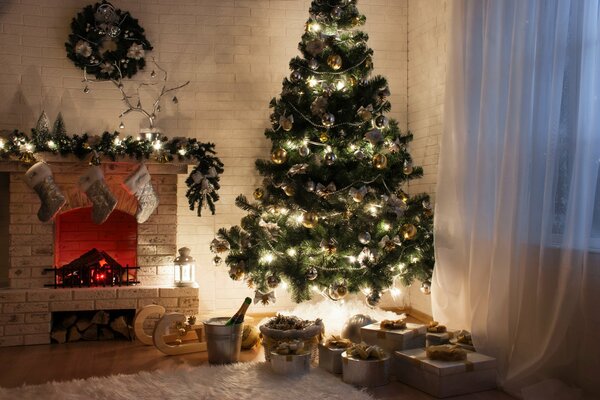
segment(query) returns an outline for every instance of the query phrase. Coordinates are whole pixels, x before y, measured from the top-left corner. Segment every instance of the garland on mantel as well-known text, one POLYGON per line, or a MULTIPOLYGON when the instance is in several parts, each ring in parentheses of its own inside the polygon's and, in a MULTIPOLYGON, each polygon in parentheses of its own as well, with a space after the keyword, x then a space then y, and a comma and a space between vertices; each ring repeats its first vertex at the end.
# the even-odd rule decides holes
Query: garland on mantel
POLYGON ((103 157, 114 161, 121 156, 133 157, 140 161, 153 158, 161 163, 173 163, 194 160, 198 163, 186 180, 187 189, 186 193, 191 211, 197 207, 197 213, 200 217, 202 208, 207 206, 213 215, 215 211, 215 202, 219 200, 220 174, 224 171, 222 162, 216 155, 214 143, 203 143, 194 138, 177 137, 170 139, 161 136, 157 133, 146 134, 146 137, 120 136, 118 132, 105 132, 100 136, 91 136, 86 133, 70 136, 66 134, 63 120, 60 113, 52 131, 45 129, 47 125, 41 120, 47 117, 43 113, 37 128, 32 129, 31 137, 17 130, 0 138, 0 160, 18 160, 27 164, 31 164, 43 158, 40 153, 50 153, 64 156, 73 155, 83 160, 89 157, 89 165, 99 165, 103 157))

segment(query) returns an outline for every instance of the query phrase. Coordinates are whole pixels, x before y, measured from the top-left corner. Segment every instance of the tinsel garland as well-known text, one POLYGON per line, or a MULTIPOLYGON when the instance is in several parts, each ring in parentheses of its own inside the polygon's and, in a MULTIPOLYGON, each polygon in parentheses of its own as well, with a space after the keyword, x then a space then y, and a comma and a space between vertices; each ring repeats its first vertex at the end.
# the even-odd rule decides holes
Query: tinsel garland
POLYGON ((212 214, 216 213, 214 202, 220 200, 217 192, 220 188, 220 174, 224 171, 222 162, 216 155, 214 143, 203 143, 194 138, 185 138, 179 137, 171 139, 160 137, 156 139, 128 136, 121 138, 118 132, 105 132, 100 136, 91 136, 86 133, 79 135, 68 136, 61 128, 51 133, 45 130, 39 131, 33 128, 31 138, 16 129, 5 138, 0 138, 0 160, 17 160, 28 163, 36 162, 36 154, 43 153, 59 154, 63 156, 74 155, 81 160, 89 158, 90 165, 98 165, 104 157, 114 161, 119 157, 132 157, 140 161, 153 158, 157 161, 163 163, 173 163, 194 160, 198 163, 186 180, 188 189, 186 195, 191 210, 196 209, 199 217, 204 206, 208 206, 212 214))

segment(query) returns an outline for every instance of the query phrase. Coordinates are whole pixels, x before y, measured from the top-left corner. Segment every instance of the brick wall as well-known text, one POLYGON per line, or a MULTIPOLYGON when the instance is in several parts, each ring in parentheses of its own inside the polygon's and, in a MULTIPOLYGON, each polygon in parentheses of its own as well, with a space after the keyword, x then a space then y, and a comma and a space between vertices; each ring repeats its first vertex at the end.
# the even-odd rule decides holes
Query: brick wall
POLYGON ((5 173, 0 173, 0 288, 8 286, 9 251, 9 232, 8 228, 9 224, 9 194, 8 190, 9 180, 9 175, 5 173))
MULTIPOLYGON (((446 68, 447 60, 448 0, 408 0, 408 91, 407 89, 408 127, 416 136, 410 148, 416 164, 424 166, 424 178, 411 183, 409 193, 428 192, 435 202, 439 148, 442 131, 442 125, 446 68)), ((420 293, 418 284, 413 284, 409 291, 409 301, 412 307, 431 315, 431 298, 420 293)))
MULTIPOLYGON (((114 0, 115 6, 128 10, 139 19, 155 49, 152 53, 168 71, 172 82, 192 81, 190 86, 178 93, 179 104, 165 103, 157 123, 169 137, 181 135, 214 142, 226 168, 217 215, 198 218, 187 208, 183 175, 179 179, 177 244, 191 247, 199 265, 197 276, 201 290, 200 309, 206 311, 229 310, 237 306, 244 295, 251 293, 244 285, 229 279, 225 268, 216 268, 211 265, 208 244, 219 227, 238 223, 243 214, 232 204, 239 193, 249 195, 261 180, 254 170, 255 158, 267 158, 270 147, 262 132, 268 124, 268 100, 280 93, 282 79, 289 74, 288 61, 298 53, 297 48, 308 14, 309 0, 196 0, 150 0, 146 1, 114 0)), ((59 111, 63 113, 69 132, 113 130, 117 128, 122 107, 117 91, 108 84, 93 84, 89 95, 82 93, 81 73, 65 58, 64 43, 68 36, 70 19, 84 6, 92 2, 85 0, 3 0, 0 4, 0 88, 6 101, 0 102, 0 128, 30 130, 43 109, 53 119, 59 111)), ((407 113, 406 98, 407 77, 406 0, 361 0, 358 5, 368 19, 365 30, 370 36, 369 44, 374 50, 375 73, 388 77, 392 94, 393 115, 405 129, 407 113)), ((141 124, 138 115, 132 114, 124 119, 126 133, 136 133, 141 124)), ((280 290, 277 308, 291 303, 280 290)), ((148 225, 149 230, 158 228, 148 225)))

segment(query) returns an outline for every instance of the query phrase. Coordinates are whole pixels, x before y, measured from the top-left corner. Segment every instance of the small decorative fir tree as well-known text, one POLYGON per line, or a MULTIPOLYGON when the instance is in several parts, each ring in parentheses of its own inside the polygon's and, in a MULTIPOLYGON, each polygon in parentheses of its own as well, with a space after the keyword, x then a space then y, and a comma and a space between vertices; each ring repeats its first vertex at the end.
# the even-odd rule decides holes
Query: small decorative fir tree
MULTIPOLYGON (((220 230, 210 249, 216 253, 229 252, 226 259, 232 279, 246 279, 249 285, 256 288, 256 299, 266 302, 274 299, 273 289, 283 281, 287 282, 295 301, 300 302, 311 298, 312 292, 319 292, 337 301, 349 293, 363 291, 370 306, 376 305, 384 291, 393 285, 396 276, 406 285, 419 278, 423 283, 422 291, 427 292, 434 264, 431 208, 427 194, 410 197, 400 188, 409 181, 422 176, 422 169, 414 166, 406 147, 413 135, 401 133, 396 121, 385 116, 390 109, 388 84, 383 76, 371 76, 373 51, 367 46, 368 34, 355 29, 365 23, 365 17, 359 13, 354 0, 314 0, 310 8, 310 16, 299 48, 303 56, 290 61, 291 76, 283 81, 281 97, 270 102, 272 127, 264 133, 272 142, 271 160, 256 160, 257 169, 264 178, 264 184, 254 192, 254 203, 241 194, 236 201, 237 206, 248 212, 239 226, 220 230)), ((217 254, 213 262, 218 266, 222 260, 217 254)))

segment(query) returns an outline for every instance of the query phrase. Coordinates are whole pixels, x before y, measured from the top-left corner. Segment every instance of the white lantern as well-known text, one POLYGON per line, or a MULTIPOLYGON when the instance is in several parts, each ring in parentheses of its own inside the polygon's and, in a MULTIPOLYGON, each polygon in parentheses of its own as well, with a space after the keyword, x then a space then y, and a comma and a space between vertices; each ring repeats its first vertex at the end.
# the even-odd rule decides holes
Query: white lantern
POLYGON ((174 260, 174 282, 175 286, 182 287, 192 287, 196 285, 195 278, 195 262, 194 258, 190 256, 190 249, 186 247, 178 249, 179 255, 174 260))

